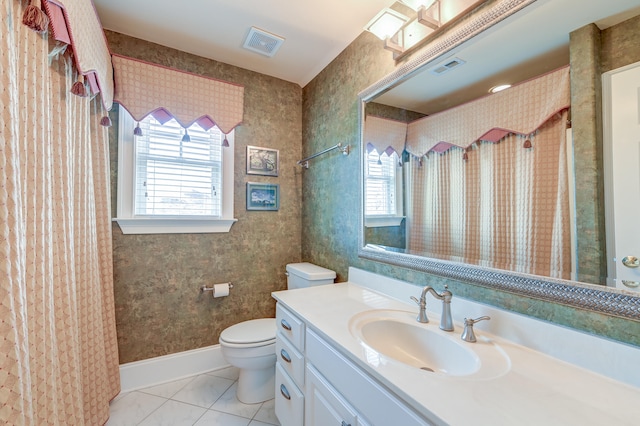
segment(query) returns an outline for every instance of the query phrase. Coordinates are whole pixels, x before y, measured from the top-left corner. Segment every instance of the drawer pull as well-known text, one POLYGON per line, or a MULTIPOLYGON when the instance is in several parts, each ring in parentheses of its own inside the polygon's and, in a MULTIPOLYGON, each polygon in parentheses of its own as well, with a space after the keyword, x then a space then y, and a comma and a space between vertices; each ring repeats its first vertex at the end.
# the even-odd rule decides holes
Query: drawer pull
POLYGON ((284 384, 281 384, 280 389, 280 391, 283 397, 288 400, 291 400, 291 397, 289 393, 284 384))
POLYGON ((283 349, 282 349, 280 354, 282 359, 286 362, 289 363, 291 363, 291 358, 289 354, 283 349))
POLYGON ((281 320, 281 325, 285 330, 290 331, 292 329, 290 324, 284 319, 281 320))

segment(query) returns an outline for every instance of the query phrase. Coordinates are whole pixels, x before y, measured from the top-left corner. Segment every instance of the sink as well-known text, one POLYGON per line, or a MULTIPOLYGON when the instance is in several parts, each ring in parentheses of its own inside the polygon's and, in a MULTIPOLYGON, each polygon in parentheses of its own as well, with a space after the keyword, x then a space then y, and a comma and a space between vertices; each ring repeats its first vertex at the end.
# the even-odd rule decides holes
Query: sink
POLYGON ((446 332, 439 329, 437 323, 420 324, 416 320, 416 314, 408 311, 382 310, 371 310, 354 315, 349 322, 349 331, 362 345, 366 361, 375 366, 382 364, 399 364, 430 373, 453 377, 471 377, 482 378, 495 377, 508 371, 510 364, 506 355, 496 344, 487 339, 479 338, 477 343, 464 342, 460 338, 460 331, 446 332))

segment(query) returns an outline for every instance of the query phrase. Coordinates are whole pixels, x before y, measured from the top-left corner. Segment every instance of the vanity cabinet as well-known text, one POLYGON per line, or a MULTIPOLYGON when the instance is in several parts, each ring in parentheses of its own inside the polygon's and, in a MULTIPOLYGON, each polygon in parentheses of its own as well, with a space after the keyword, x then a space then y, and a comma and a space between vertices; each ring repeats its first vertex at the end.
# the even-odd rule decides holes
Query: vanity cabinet
POLYGON ((329 425, 344 426, 364 426, 387 425, 422 426, 431 424, 405 403, 345 357, 333 346, 292 313, 278 303, 276 310, 276 319, 278 330, 276 336, 276 392, 275 411, 282 426, 325 426, 329 425))

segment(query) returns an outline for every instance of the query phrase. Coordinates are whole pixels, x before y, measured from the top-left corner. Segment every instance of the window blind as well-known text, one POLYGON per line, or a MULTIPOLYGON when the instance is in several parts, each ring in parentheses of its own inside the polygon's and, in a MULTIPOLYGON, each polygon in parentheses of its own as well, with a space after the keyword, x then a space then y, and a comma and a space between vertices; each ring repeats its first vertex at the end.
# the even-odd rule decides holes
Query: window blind
POLYGON ((365 215, 397 215, 396 196, 396 165, 398 161, 397 154, 387 155, 379 155, 375 149, 367 154, 365 188, 365 215))
POLYGON ((221 217, 222 183, 222 133, 216 126, 205 132, 197 123, 188 128, 190 141, 183 141, 184 131, 174 118, 162 125, 152 116, 148 116, 139 123, 143 136, 136 136, 135 214, 143 216, 208 216, 221 217))

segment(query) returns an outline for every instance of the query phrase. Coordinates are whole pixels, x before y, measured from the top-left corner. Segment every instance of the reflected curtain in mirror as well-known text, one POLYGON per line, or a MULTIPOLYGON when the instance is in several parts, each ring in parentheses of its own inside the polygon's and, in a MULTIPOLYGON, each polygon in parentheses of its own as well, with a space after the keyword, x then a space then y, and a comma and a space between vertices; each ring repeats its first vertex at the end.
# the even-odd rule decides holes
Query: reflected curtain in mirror
POLYGON ((407 247, 410 252, 423 254, 430 257, 558 278, 570 279, 572 270, 571 224, 569 174, 573 166, 568 163, 566 128, 570 99, 569 68, 565 67, 518 85, 508 90, 408 123, 406 149, 413 157, 408 166, 407 199, 407 247))
POLYGON ((571 275, 571 225, 569 204, 566 124, 567 110, 563 110, 545 123, 535 134, 528 137, 510 134, 497 143, 482 141, 468 149, 467 160, 463 159, 463 149, 453 148, 441 154, 432 153, 421 161, 410 161, 404 167, 409 167, 407 215, 408 227, 408 249, 432 257, 533 274, 569 279, 571 275), (527 140, 532 144, 529 149, 524 147, 527 140))

